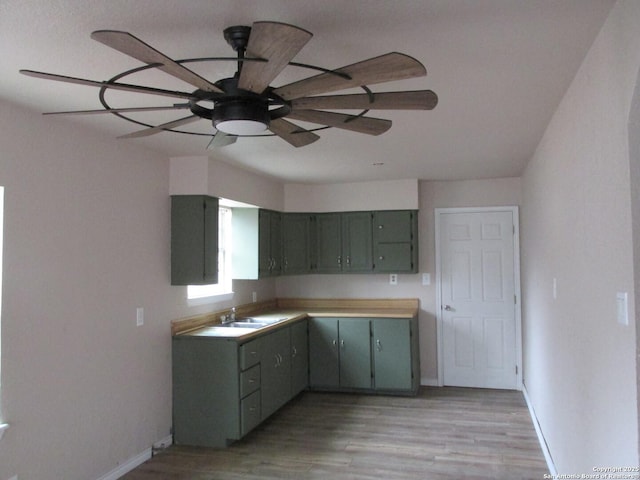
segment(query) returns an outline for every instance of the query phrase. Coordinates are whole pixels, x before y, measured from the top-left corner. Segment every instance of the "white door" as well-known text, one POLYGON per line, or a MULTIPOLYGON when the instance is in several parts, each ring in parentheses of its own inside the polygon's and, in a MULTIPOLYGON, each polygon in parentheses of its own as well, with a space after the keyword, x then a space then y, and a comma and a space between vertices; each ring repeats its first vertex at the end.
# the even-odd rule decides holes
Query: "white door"
POLYGON ((514 256, 514 211, 508 209, 504 211, 482 211, 463 213, 439 213, 439 235, 441 314, 442 380, 444 385, 489 388, 517 389, 516 328, 516 280, 514 256))

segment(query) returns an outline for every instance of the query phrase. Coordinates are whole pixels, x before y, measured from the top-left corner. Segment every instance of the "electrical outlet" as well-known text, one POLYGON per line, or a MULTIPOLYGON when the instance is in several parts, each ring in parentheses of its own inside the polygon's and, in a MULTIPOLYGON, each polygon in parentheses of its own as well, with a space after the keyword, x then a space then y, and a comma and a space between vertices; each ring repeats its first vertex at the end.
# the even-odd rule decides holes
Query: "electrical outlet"
POLYGON ((136 326, 142 326, 144 323, 144 310, 142 307, 138 307, 137 309, 136 307, 136 326))
POLYGON ((255 292, 252 292, 252 302, 257 302, 257 292, 253 291, 255 292))
POLYGON ((389 281, 390 285, 397 285, 398 283, 398 275, 396 274, 390 274, 389 281))

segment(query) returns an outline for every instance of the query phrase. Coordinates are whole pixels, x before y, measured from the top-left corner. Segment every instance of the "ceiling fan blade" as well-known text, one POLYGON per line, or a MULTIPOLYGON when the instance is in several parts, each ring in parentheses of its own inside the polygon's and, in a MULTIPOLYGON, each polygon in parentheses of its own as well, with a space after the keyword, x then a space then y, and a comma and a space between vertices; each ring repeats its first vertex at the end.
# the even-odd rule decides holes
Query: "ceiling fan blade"
POLYGON ((194 97, 191 93, 167 90, 128 84, 112 82, 96 81, 48 73, 29 70, 19 70, 22 74, 33 77, 69 83, 98 87, 103 87, 118 90, 152 94, 173 97, 190 99, 194 97))
POLYGON ((334 70, 334 72, 348 76, 347 78, 331 73, 322 73, 275 89, 274 93, 287 100, 354 87, 422 76, 426 76, 426 69, 419 61, 407 55, 396 52, 386 54, 334 70))
POLYGON ((287 118, 315 123, 371 135, 379 135, 387 131, 393 123, 389 120, 358 116, 315 110, 298 110, 287 115, 287 118))
POLYGON ((174 104, 173 106, 157 107, 142 107, 120 108, 113 108, 98 110, 65 111, 63 112, 46 112, 42 115, 75 115, 117 113, 143 112, 158 111, 181 109, 188 109, 191 105, 187 103, 185 104, 174 104))
POLYGON ((300 127, 282 118, 271 120, 269 128, 272 132, 286 141, 295 147, 300 147, 308 145, 314 142, 320 138, 319 136, 312 132, 307 131, 300 127))
POLYGON ((268 87, 270 83, 288 64, 313 36, 310 32, 288 24, 275 22, 255 22, 252 26, 246 53, 247 57, 267 59, 267 62, 244 62, 239 77, 238 87, 247 90, 260 94, 268 87))
POLYGON ((377 109, 400 110, 431 110, 438 104, 438 96, 432 90, 423 90, 421 91, 386 92, 382 93, 360 94, 307 97, 295 99, 291 101, 292 110, 309 109, 361 109, 365 110, 377 109))
POLYGON ((168 57, 136 37, 127 32, 108 30, 98 30, 91 33, 91 38, 125 54, 137 59, 148 64, 160 64, 157 68, 198 88, 205 91, 222 93, 223 91, 207 80, 168 57))
POLYGON ((210 150, 222 147, 233 144, 237 141, 237 136, 233 135, 229 135, 221 131, 217 131, 205 149, 210 150))
POLYGON ((201 118, 195 115, 190 115, 192 116, 182 118, 171 122, 166 123, 153 127, 148 128, 117 137, 117 138, 122 139, 136 138, 148 136, 158 133, 162 131, 170 129, 186 124, 194 122, 201 119, 201 118))

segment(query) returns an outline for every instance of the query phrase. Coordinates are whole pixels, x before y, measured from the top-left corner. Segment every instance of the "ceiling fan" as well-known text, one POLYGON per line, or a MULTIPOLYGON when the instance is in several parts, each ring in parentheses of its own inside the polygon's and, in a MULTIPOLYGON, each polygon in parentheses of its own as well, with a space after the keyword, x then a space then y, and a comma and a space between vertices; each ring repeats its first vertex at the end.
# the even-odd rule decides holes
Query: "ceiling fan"
POLYGON ((225 41, 237 52, 237 57, 173 60, 128 32, 109 30, 97 30, 90 37, 147 65, 120 74, 107 81, 97 81, 30 70, 19 70, 22 74, 38 78, 98 87, 104 109, 45 113, 50 114, 93 114, 110 113, 146 127, 118 138, 142 137, 165 131, 196 134, 175 129, 183 125, 203 119, 211 121, 214 129, 208 148, 233 144, 238 137, 263 135, 266 129, 296 147, 305 146, 319 139, 315 131, 332 127, 373 135, 384 133, 391 127, 391 121, 364 116, 370 109, 409 110, 431 110, 437 105, 438 97, 432 90, 373 93, 368 85, 422 76, 426 76, 426 69, 418 60, 404 54, 393 52, 333 70, 292 62, 294 57, 312 37, 311 33, 298 27, 279 22, 259 21, 250 26, 231 26, 224 30, 225 41), (184 103, 154 107, 111 108, 103 97, 107 88, 182 99, 184 103), (126 75, 148 68, 156 68, 195 87, 192 92, 168 90, 119 82, 126 75), (237 71, 233 77, 211 82, 186 67, 185 63, 210 60, 237 61, 237 71), (162 110, 190 110, 190 115, 173 121, 154 126, 131 119, 124 114, 162 110), (275 88, 269 84, 289 65, 312 69, 321 73, 275 88), (352 88, 361 88, 365 93, 334 95, 317 95, 352 88), (289 119, 321 125, 317 128, 307 130, 293 123, 289 119), (327 110, 362 110, 354 115, 332 112, 327 110))

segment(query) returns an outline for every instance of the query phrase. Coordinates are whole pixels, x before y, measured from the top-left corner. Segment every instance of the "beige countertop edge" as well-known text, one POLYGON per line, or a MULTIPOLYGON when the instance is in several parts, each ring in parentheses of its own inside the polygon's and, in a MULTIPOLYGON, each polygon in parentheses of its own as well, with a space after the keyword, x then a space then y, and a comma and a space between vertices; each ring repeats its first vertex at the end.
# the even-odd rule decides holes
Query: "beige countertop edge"
POLYGON ((364 318, 396 318, 401 319, 412 318, 418 314, 418 310, 409 308, 393 308, 389 309, 377 308, 375 309, 314 309, 307 311, 295 311, 280 309, 266 311, 254 314, 251 318, 270 317, 281 317, 286 319, 271 325, 239 335, 229 335, 227 330, 215 329, 220 325, 211 321, 209 317, 203 319, 203 323, 196 326, 192 323, 184 330, 177 329, 174 335, 196 336, 222 338, 238 341, 239 340, 246 341, 263 334, 307 317, 317 317, 364 318))

